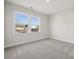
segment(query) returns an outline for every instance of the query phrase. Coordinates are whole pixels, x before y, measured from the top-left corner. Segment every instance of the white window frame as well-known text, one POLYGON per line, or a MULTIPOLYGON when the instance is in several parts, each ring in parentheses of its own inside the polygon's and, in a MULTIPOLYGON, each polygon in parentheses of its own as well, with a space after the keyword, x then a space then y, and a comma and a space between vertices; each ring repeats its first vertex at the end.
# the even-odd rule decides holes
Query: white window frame
POLYGON ((14 14, 13 20, 13 33, 16 34, 25 34, 23 33, 17 33, 16 30, 16 25, 15 27, 16 21, 16 13, 22 14, 28 16, 28 31, 25 33, 29 33, 29 26, 30 20, 30 16, 23 12, 19 11, 14 11, 14 12, 13 16, 14 14))
MULTIPOLYGON (((39 31, 37 32, 40 32, 40 17, 39 17, 35 15, 31 15, 31 18, 30 23, 32 19, 32 17, 34 17, 38 18, 39 22, 39 31)), ((30 31, 33 33, 38 33, 36 32, 30 31)), ((31 27, 31 22, 30 24, 30 29, 31 27)))
POLYGON ((13 34, 23 34, 32 33, 36 33, 40 32, 40 17, 35 15, 29 15, 24 12, 20 11, 14 11, 13 14, 13 34), (16 13, 22 14, 28 16, 28 31, 25 33, 20 33, 16 32, 16 25, 15 27, 16 21, 16 13), (32 18, 31 20, 32 17, 37 17, 39 20, 39 31, 35 32, 32 32, 31 29, 31 22, 32 18))

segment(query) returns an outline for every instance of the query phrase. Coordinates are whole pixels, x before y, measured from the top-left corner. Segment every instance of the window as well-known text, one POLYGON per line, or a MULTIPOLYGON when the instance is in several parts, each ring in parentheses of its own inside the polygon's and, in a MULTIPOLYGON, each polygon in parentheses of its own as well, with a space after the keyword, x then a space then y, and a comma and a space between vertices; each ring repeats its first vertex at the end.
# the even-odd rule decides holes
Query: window
POLYGON ((34 32, 39 32, 39 17, 33 16, 31 18, 31 31, 34 32))
POLYGON ((28 30, 28 20, 29 20, 27 15, 20 13, 17 12, 15 15, 16 19, 15 17, 16 21, 16 32, 21 33, 26 33, 28 30))
POLYGON ((16 33, 21 33, 34 32, 39 32, 40 20, 40 18, 36 16, 31 16, 24 14, 26 13, 19 12, 15 12, 14 17, 15 15, 15 28, 14 28, 16 33))

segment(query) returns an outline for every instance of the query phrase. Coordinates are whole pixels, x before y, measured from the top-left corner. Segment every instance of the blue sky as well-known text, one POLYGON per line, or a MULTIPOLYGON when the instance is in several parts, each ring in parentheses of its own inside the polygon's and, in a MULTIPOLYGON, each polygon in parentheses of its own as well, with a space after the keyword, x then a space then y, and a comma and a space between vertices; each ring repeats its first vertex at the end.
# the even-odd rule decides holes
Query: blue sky
POLYGON ((39 19, 35 17, 32 17, 31 23, 31 27, 34 28, 38 27, 36 26, 39 25, 39 19))
POLYGON ((19 23, 24 24, 28 24, 28 16, 19 14, 16 14, 16 22, 19 23))
MULTIPOLYGON (((16 23, 27 24, 28 24, 28 16, 20 14, 16 14, 16 23)), ((34 26, 39 25, 39 21, 37 17, 32 17, 31 20, 32 18, 31 23, 31 27, 36 27, 34 26)))
POLYGON ((39 19, 36 17, 32 17, 31 24, 38 25, 39 23, 39 19))

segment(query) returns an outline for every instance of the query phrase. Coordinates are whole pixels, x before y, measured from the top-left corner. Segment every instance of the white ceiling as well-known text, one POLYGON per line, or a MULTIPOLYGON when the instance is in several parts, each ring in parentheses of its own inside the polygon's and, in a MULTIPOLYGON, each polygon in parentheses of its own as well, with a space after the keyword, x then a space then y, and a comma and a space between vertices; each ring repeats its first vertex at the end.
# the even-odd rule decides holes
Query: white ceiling
POLYGON ((74 6, 74 0, 50 0, 49 4, 48 2, 47 4, 46 0, 6 0, 8 1, 15 4, 28 8, 32 7, 33 9, 34 10, 47 15, 50 15, 54 13, 58 12, 62 10, 65 10, 69 8, 73 8, 74 6))

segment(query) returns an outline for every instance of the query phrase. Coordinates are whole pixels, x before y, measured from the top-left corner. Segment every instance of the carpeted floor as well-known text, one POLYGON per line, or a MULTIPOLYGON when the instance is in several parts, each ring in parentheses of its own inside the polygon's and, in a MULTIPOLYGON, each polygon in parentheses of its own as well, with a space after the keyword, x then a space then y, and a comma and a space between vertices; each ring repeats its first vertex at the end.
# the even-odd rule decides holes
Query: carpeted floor
POLYGON ((38 41, 32 43, 21 45, 9 48, 5 48, 4 55, 5 53, 4 58, 7 59, 74 59, 74 45, 69 43, 63 42, 57 40, 51 39, 46 39, 38 41))

